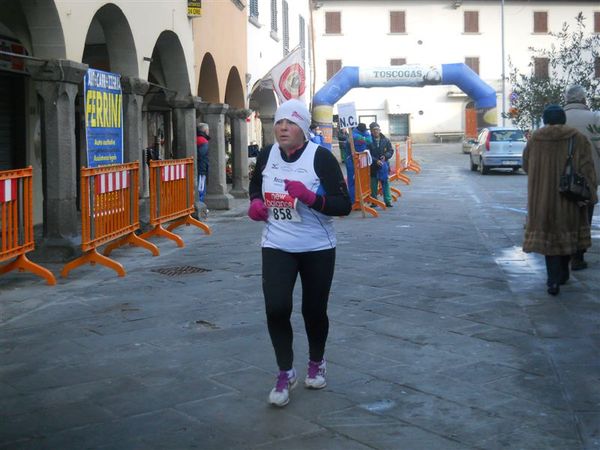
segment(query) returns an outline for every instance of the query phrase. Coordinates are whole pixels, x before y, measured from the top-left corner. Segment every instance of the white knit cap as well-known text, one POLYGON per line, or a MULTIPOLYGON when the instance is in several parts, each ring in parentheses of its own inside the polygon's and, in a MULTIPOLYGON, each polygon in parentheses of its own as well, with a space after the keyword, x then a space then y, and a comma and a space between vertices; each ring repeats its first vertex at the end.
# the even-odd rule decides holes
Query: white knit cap
POLYGON ((281 120, 285 119, 298 125, 302 130, 307 140, 310 138, 309 129, 311 122, 311 115, 304 103, 296 99, 290 99, 280 105, 275 114, 274 122, 276 123, 281 120))

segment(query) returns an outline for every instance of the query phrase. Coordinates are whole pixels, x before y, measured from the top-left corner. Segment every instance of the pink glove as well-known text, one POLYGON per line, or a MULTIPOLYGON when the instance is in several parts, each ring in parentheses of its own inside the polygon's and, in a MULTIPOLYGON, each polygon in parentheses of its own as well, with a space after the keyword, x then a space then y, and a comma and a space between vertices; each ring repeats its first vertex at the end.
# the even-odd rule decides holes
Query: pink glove
POLYGON ((263 200, 258 198, 252 200, 249 208, 247 213, 250 218, 255 221, 268 221, 268 208, 264 204, 263 200))
POLYGON ((310 190, 300 181, 296 181, 284 180, 285 186, 284 184, 285 189, 292 197, 296 198, 308 206, 312 206, 316 200, 316 194, 310 190))

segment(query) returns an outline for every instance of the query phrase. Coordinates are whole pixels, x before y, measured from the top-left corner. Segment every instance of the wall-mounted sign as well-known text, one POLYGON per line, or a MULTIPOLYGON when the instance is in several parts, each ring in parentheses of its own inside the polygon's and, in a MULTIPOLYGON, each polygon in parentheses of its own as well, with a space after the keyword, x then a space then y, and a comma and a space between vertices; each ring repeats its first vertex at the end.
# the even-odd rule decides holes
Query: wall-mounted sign
POLYGON ((96 167, 111 164, 123 164, 123 134, 122 93, 119 74, 111 73, 93 69, 88 69, 84 78, 85 115, 88 167, 96 167))
POLYGON ((188 2, 187 13, 188 17, 194 17, 201 16, 202 9, 201 6, 201 0, 188 0, 187 4, 188 2))
MULTIPOLYGON (((24 58, 0 53, 0 70, 22 73, 26 73, 24 58)), ((0 51, 16 54, 27 55, 27 52, 24 46, 18 42, 8 38, 0 37, 0 51)))

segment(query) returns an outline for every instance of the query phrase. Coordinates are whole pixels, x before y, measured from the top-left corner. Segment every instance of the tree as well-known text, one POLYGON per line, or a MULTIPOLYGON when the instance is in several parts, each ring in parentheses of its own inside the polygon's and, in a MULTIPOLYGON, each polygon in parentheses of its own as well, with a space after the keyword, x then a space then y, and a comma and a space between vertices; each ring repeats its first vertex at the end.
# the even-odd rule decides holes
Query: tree
POLYGON ((550 103, 563 104, 563 93, 567 86, 574 84, 579 84, 587 91, 587 103, 590 108, 596 110, 600 108, 600 79, 595 77, 596 66, 600 60, 600 35, 585 32, 585 19, 581 12, 575 17, 576 22, 573 32, 567 22, 563 23, 561 31, 556 33, 548 33, 555 39, 549 49, 537 49, 533 47, 527 48, 532 54, 532 60, 529 66, 531 74, 521 74, 509 59, 509 75, 507 79, 512 87, 511 102, 511 108, 503 116, 512 120, 517 126, 526 129, 538 126, 545 106, 550 103), (534 64, 534 58, 548 58, 549 78, 537 78, 533 72, 534 64))

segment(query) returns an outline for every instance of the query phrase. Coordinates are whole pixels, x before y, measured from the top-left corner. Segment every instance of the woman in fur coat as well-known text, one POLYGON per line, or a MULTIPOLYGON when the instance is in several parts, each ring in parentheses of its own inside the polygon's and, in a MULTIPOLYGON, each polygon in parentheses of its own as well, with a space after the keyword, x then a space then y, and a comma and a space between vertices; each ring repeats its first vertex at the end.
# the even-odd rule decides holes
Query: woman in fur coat
MULTIPOLYGON (((543 114, 544 127, 535 131, 528 142, 523 154, 523 168, 528 174, 528 213, 523 246, 523 251, 544 254, 546 263, 548 293, 556 296, 559 292, 559 285, 566 283, 569 277, 569 258, 579 250, 589 248, 591 244, 590 226, 587 217, 587 205, 572 201, 559 193, 559 181, 564 169, 568 153, 569 141, 572 140, 574 169, 585 178, 589 186, 596 186, 596 176, 589 143, 585 136, 574 129, 565 125, 566 118, 564 110, 559 105, 548 105, 543 114)), ((592 198, 589 203, 594 205, 597 201, 597 193, 592 188, 592 198)))

